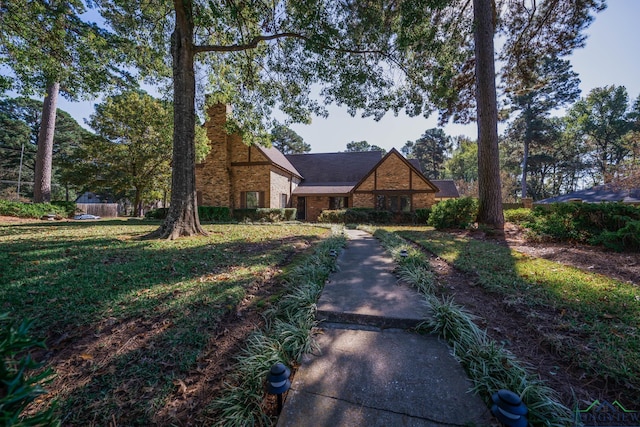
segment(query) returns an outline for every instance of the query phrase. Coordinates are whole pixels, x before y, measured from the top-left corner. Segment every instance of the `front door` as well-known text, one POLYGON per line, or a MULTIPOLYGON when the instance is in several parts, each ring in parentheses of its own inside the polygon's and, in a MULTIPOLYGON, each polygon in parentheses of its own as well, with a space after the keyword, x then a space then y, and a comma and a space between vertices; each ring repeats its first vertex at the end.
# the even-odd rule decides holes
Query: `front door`
POLYGON ((297 200, 297 220, 303 221, 306 220, 306 198, 304 197, 298 197, 297 200))

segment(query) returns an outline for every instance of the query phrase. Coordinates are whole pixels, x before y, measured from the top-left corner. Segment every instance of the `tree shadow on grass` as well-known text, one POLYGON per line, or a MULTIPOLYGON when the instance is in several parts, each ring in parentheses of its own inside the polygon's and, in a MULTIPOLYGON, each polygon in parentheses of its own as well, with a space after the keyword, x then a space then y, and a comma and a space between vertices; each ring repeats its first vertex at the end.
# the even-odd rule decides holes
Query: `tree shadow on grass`
POLYGON ((174 380, 202 368, 198 361, 202 351, 209 346, 222 319, 236 310, 251 285, 268 280, 296 249, 296 243, 315 241, 319 235, 307 233, 308 228, 298 228, 303 234, 272 228, 267 231, 244 227, 244 234, 229 234, 230 229, 216 228, 212 236, 173 242, 161 241, 133 241, 114 231, 112 237, 90 236, 43 235, 44 226, 4 241, 0 250, 1 279, 0 298, 4 311, 10 311, 14 317, 34 319, 33 333, 47 342, 49 349, 40 355, 59 372, 50 397, 61 399, 61 413, 69 425, 105 425, 111 422, 128 425, 150 425, 154 414, 176 387, 174 380), (255 233, 264 233, 265 238, 256 238, 255 233))

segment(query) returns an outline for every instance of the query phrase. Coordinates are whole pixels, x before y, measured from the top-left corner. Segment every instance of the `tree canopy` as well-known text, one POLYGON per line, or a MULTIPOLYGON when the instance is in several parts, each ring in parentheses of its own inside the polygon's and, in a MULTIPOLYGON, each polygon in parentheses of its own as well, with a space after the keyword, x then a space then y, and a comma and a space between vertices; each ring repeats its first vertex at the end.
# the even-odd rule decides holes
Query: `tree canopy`
POLYGON ((375 145, 370 144, 365 140, 360 141, 352 141, 347 143, 345 152, 354 152, 373 151, 377 151, 386 152, 385 149, 375 145))
POLYGON ((424 174, 430 179, 440 179, 444 173, 445 162, 452 147, 452 142, 450 137, 445 134, 444 129, 436 128, 426 130, 421 137, 415 141, 408 141, 401 150, 406 157, 418 159, 422 168, 424 174))
POLYGON ((78 172, 93 191, 109 189, 113 194, 128 198, 133 202, 134 216, 139 215, 141 203, 158 199, 158 190, 169 189, 171 149, 173 127, 171 106, 143 92, 131 91, 107 97, 102 103, 95 105, 95 113, 91 115, 88 124, 96 131, 96 137, 86 142, 76 154, 78 172))
POLYGON ((311 151, 311 146, 304 142, 303 138, 294 131, 286 126, 282 125, 276 125, 271 131, 271 143, 274 148, 276 148, 284 154, 302 154, 311 151))

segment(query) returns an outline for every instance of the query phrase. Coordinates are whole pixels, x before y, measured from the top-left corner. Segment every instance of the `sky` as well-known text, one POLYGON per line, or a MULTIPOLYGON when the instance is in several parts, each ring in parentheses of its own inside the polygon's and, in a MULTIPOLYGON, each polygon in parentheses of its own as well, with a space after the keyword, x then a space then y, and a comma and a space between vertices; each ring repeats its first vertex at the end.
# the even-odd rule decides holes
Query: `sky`
MULTIPOLYGON (((640 0, 608 0, 608 8, 595 16, 595 20, 585 32, 588 36, 585 47, 577 50, 568 58, 581 79, 580 89, 585 97, 592 88, 614 85, 626 87, 631 102, 640 95, 640 56, 638 48, 640 41, 640 0)), ((427 129, 438 127, 436 115, 426 119, 422 116, 411 118, 401 114, 396 117, 391 112, 377 122, 371 118, 350 117, 345 108, 330 106, 328 119, 315 117, 310 125, 294 124, 290 126, 310 145, 313 153, 337 152, 346 150, 346 144, 352 141, 365 141, 389 150, 394 147, 399 150, 409 141, 417 140, 427 129)), ((81 102, 71 103, 61 98, 58 108, 68 112, 82 124, 93 111, 93 102, 81 102)), ((443 128, 449 136, 465 135, 473 139, 477 138, 476 123, 466 125, 448 124, 443 128)))

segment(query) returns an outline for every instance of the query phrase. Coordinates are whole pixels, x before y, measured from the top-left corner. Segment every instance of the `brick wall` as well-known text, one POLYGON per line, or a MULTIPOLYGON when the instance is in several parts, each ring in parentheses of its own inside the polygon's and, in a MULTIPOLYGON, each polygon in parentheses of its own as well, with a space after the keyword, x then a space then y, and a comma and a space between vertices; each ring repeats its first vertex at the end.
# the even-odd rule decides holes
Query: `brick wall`
POLYGON ((208 112, 209 118, 205 124, 207 136, 210 142, 211 150, 203 162, 196 167, 196 188, 198 192, 199 203, 203 205, 216 206, 230 206, 230 167, 229 148, 227 141, 229 136, 224 129, 226 118, 227 106, 219 104, 209 108, 208 112))

